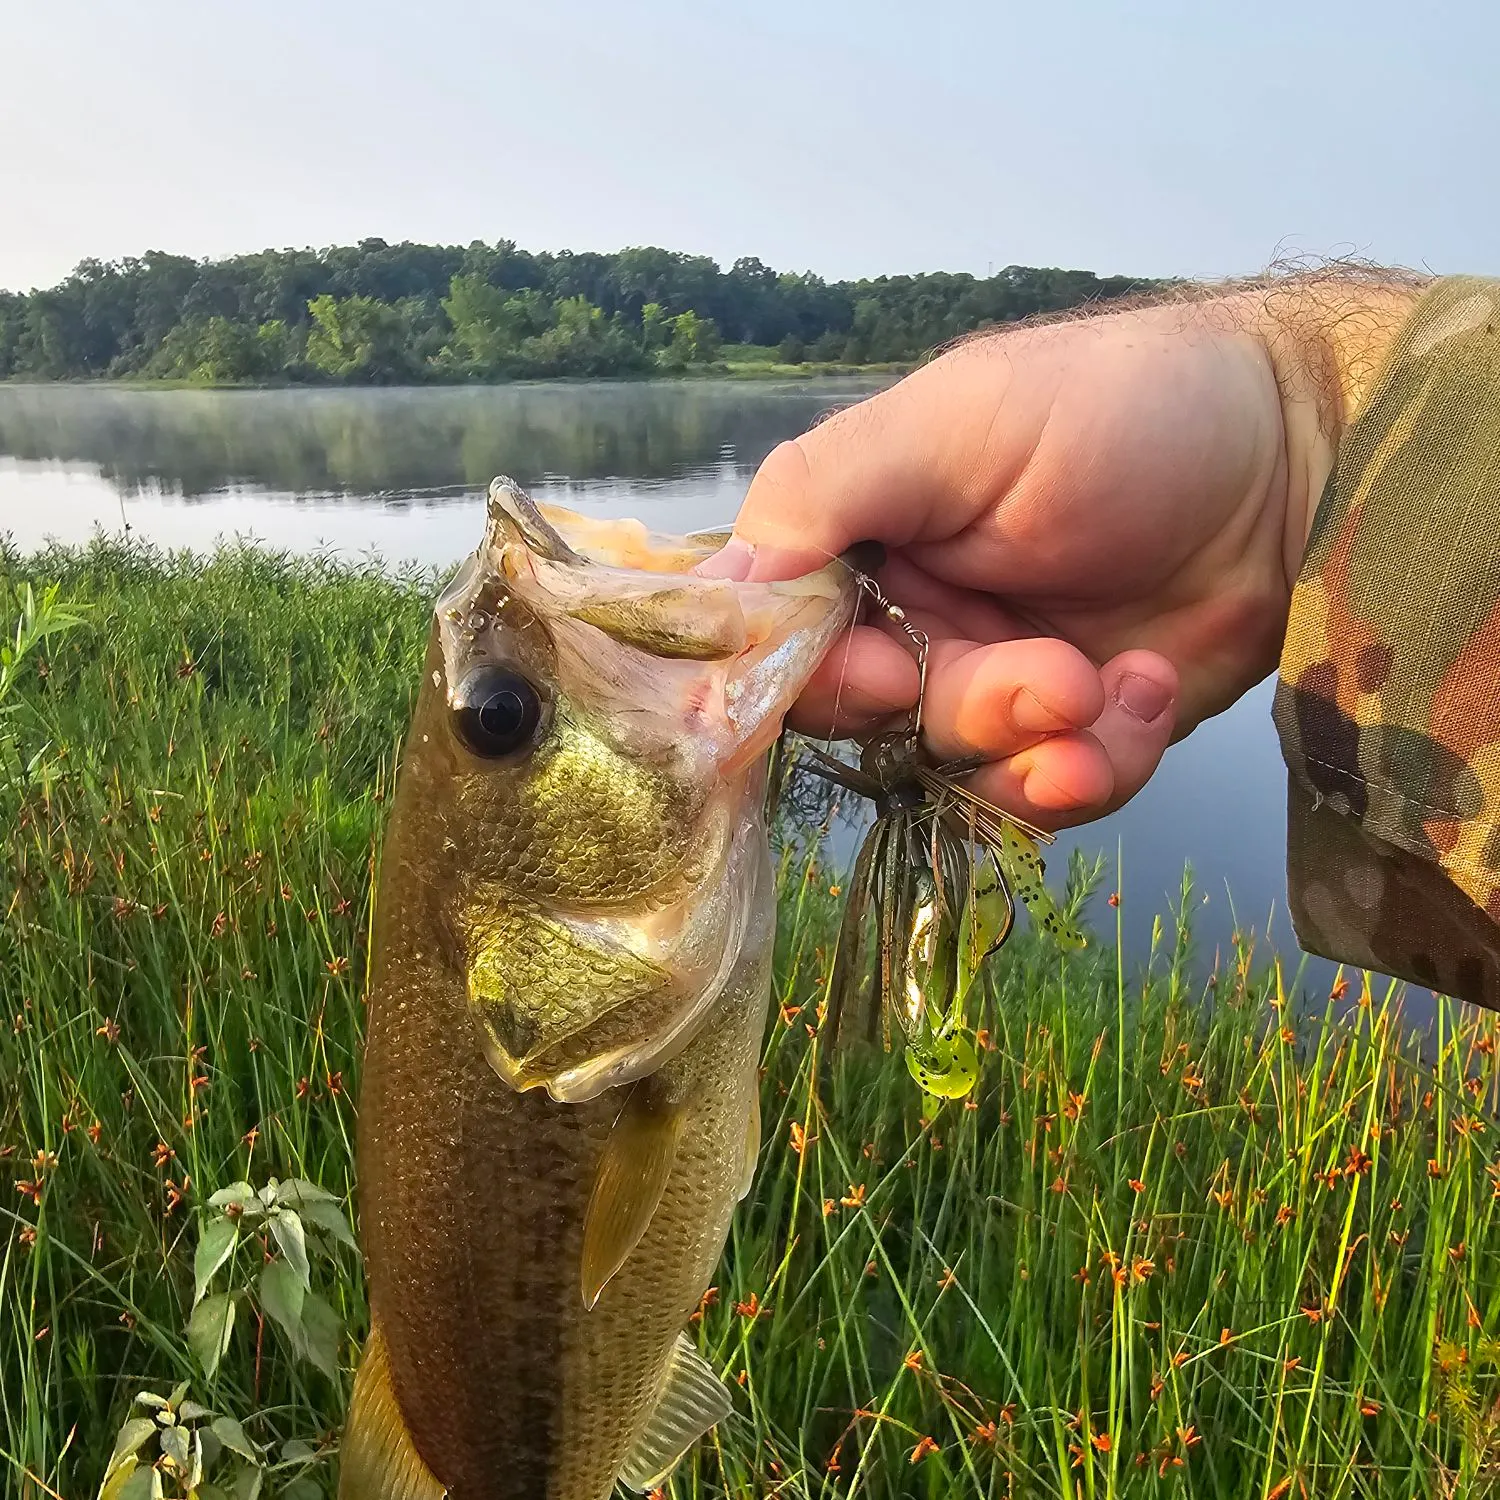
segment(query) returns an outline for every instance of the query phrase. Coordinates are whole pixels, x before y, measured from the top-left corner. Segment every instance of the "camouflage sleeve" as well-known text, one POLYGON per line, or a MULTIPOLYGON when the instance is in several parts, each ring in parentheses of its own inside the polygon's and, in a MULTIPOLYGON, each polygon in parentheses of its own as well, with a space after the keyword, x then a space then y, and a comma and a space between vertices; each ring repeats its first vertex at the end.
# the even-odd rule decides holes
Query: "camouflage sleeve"
POLYGON ((1319 506, 1292 605, 1274 714, 1289 775, 1289 874, 1293 920, 1304 949, 1500 1009, 1500 282, 1455 277, 1434 283, 1395 342, 1368 403, 1341 438, 1336 464, 1319 506))

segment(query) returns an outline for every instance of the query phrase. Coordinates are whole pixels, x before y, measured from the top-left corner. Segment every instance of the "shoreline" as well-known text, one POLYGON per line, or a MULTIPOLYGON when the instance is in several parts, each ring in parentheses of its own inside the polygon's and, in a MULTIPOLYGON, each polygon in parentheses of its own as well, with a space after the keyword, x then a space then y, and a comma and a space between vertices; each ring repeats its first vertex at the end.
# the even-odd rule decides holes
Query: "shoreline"
POLYGON ((688 369, 592 375, 529 376, 506 379, 436 379, 410 382, 260 381, 198 381, 180 378, 154 378, 137 375, 78 377, 38 380, 11 376, 0 378, 0 390, 43 388, 116 389, 155 391, 297 391, 406 390, 498 388, 527 385, 570 386, 605 383, 636 384, 655 382, 693 383, 707 381, 792 382, 834 378, 890 378, 894 382, 918 367, 914 362, 889 362, 855 365, 836 362, 807 362, 796 365, 747 361, 735 361, 688 369))

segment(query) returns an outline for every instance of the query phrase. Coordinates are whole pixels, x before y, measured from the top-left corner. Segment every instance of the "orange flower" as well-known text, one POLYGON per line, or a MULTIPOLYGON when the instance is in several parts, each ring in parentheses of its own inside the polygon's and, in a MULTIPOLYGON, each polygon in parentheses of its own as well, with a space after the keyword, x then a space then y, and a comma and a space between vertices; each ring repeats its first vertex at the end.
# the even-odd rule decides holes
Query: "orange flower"
POLYGON ((931 1436, 923 1436, 914 1448, 910 1457, 910 1463, 915 1465, 928 1455, 939 1451, 939 1446, 931 1436))
POLYGON ((1127 1183, 1134 1193, 1138 1195, 1142 1193, 1146 1190, 1146 1184, 1142 1179, 1134 1178, 1130 1178, 1127 1183))
POLYGON ((1112 1438, 1108 1432, 1091 1435, 1091 1442, 1094 1448, 1098 1451, 1106 1453, 1110 1452, 1112 1448, 1112 1438))
POLYGON ((866 1186, 862 1183, 857 1185, 851 1183, 848 1195, 841 1198, 840 1203, 845 1207, 862 1207, 865 1201, 866 1186))
POLYGON ((790 1126, 790 1145, 792 1150, 800 1156, 803 1152, 807 1142, 807 1138, 803 1127, 798 1121, 791 1121, 790 1126))
POLYGON ((918 1373, 923 1368, 923 1353, 919 1348, 909 1353, 903 1361, 904 1368, 918 1373))
POLYGON ((994 1419, 976 1426, 970 1441, 975 1444, 993 1445, 997 1436, 997 1425, 994 1419))

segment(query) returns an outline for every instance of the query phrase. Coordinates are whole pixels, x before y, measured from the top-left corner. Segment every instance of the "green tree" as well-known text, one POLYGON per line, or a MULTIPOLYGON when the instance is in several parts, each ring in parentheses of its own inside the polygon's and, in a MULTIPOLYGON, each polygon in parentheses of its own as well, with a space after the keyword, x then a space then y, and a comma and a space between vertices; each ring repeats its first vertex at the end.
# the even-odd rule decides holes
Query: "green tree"
POLYGON ((403 308, 371 297, 358 295, 340 299, 325 293, 308 303, 312 322, 307 341, 307 362, 325 377, 352 383, 396 383, 414 374, 411 352, 411 322, 403 308))
POLYGON ((702 318, 691 309, 671 319, 672 333, 671 341, 661 357, 663 364, 671 368, 684 368, 690 365, 703 365, 712 363, 718 356, 721 342, 718 327, 711 319, 702 318))
POLYGON ((449 294, 441 304, 452 330, 446 347, 458 364, 468 372, 490 376, 504 375, 515 368, 523 342, 531 336, 545 332, 552 322, 551 311, 544 296, 534 289, 513 294, 473 273, 452 277, 449 294))
POLYGON ((185 379, 199 384, 217 384, 260 379, 281 373, 295 359, 295 344, 284 324, 278 321, 259 326, 218 316, 186 320, 172 328, 144 369, 146 373, 157 377, 185 379))
POLYGON ((524 373, 539 375, 604 375, 643 369, 647 362, 634 331, 620 316, 607 317, 603 310, 579 295, 558 302, 554 324, 548 330, 524 341, 521 350, 524 373))

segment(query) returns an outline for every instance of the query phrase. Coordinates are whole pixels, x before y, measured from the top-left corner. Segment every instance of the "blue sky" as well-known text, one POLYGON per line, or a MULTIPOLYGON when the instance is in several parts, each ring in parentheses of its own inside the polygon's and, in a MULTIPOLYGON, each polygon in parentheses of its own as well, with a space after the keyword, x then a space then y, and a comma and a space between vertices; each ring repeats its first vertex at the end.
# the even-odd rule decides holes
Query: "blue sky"
POLYGON ((539 0, 533 4, 366 0, 148 1, 0 0, 0 287, 50 284, 86 254, 109 258, 160 248, 198 255, 379 237, 461 242, 509 237, 530 248, 608 248, 647 243, 839 276, 1029 263, 1147 274, 1242 275, 1280 254, 1351 254, 1442 271, 1500 271, 1492 144, 1500 135, 1500 7, 1482 0, 1412 6, 1379 0, 1246 4, 1057 0, 1051 4, 789 0, 539 0))

